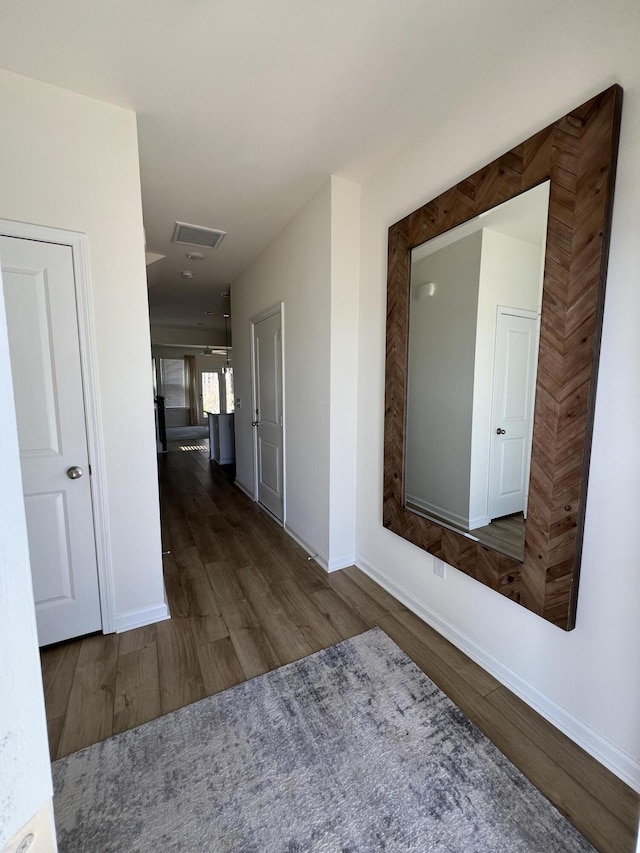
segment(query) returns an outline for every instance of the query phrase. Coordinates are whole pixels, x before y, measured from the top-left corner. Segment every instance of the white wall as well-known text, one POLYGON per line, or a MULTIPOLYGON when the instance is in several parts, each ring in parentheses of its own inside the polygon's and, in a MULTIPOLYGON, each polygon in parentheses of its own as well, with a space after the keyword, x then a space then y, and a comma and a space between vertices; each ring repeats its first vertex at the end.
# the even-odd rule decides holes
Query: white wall
POLYGON ((237 481, 252 494, 254 489, 250 356, 250 320, 260 313, 283 302, 285 306, 284 324, 285 448, 286 461, 285 482, 286 524, 293 534, 308 545, 310 551, 329 560, 329 440, 331 256, 331 183, 327 182, 280 234, 231 286, 236 396, 243 401, 235 416, 237 481))
POLYGON ((355 556, 356 385, 357 369, 359 236, 359 185, 333 176, 231 287, 236 398, 243 400, 235 415, 237 480, 252 495, 254 487, 250 360, 250 320, 281 301, 285 306, 284 318, 285 452, 286 459, 285 480, 286 528, 329 571, 352 564, 355 556))
MULTIPOLYGON (((52 786, 48 750, 43 690, 40 669, 20 468, 17 433, 4 303, 0 285, 0 470, 3 474, 0 495, 0 702, 0 848, 52 798, 52 786)), ((38 845, 33 849, 46 850, 44 838, 38 838, 38 845)), ((48 835, 53 838, 53 827, 50 821, 48 835)))
POLYGON ((358 406, 358 563, 380 578, 424 616, 640 791, 640 620, 637 615, 640 596, 640 529, 636 520, 640 501, 640 446, 635 425, 640 421, 640 386, 628 371, 639 364, 640 270, 640 163, 637 154, 640 131, 640 64, 638 60, 640 5, 634 0, 567 0, 521 35, 516 62, 497 57, 493 75, 483 74, 464 102, 451 104, 440 126, 423 143, 397 158, 362 187, 362 212, 358 406), (386 243, 388 226, 615 81, 624 85, 625 95, 586 520, 576 629, 566 633, 453 569, 444 580, 433 575, 433 557, 381 527, 385 316, 386 243))
POLYGON ((180 346, 225 346, 224 331, 201 328, 186 329, 151 326, 151 340, 153 345, 180 346))
POLYGON ((116 627, 121 627, 142 621, 151 621, 166 613, 162 575, 152 386, 150 372, 150 348, 136 125, 134 113, 0 70, 0 113, 3 119, 2 152, 0 159, 0 217, 87 233, 93 301, 108 518, 108 538, 111 554, 116 627))
POLYGON ((359 270, 360 256, 360 185, 332 176, 331 181, 331 329, 330 352, 331 371, 330 382, 330 554, 328 564, 330 570, 354 564, 356 547, 356 449, 359 270))

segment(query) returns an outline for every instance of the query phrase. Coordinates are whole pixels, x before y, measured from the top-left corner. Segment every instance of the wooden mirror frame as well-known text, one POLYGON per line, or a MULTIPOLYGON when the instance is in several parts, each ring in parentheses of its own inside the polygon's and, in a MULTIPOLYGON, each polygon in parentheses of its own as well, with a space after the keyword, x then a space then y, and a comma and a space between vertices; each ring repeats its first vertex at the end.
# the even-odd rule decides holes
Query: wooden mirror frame
POLYGON ((563 629, 571 631, 575 623, 588 474, 623 89, 616 85, 596 96, 389 228, 388 259, 383 515, 384 527, 563 629), (404 508, 404 473, 411 249, 549 179, 550 191, 528 507, 522 563, 404 508))

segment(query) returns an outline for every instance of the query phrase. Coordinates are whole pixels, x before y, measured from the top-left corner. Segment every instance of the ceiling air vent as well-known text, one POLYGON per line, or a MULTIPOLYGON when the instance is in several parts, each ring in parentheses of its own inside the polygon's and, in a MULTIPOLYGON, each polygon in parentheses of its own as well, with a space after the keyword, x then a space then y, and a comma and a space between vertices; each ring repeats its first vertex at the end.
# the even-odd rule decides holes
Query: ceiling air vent
POLYGON ((181 222, 176 222, 172 241, 175 243, 192 246, 204 247, 213 249, 217 248, 227 232, 214 229, 203 227, 181 222))

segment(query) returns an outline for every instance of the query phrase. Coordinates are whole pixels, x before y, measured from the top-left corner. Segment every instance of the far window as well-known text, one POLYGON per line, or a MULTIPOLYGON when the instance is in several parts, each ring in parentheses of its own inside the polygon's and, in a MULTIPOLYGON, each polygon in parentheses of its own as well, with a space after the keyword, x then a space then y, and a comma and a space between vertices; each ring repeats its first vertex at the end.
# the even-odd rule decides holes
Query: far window
POLYGON ((214 371, 202 371, 201 377, 202 387, 202 404, 204 418, 208 417, 207 413, 216 414, 220 414, 220 397, 219 374, 214 371))
POLYGON ((165 408, 187 408, 186 394, 185 367, 183 359, 170 359, 160 358, 160 378, 162 393, 165 399, 165 408))
POLYGON ((225 379, 225 388, 226 410, 227 413, 233 413, 235 409, 234 389, 233 374, 232 370, 227 370, 224 375, 225 379))

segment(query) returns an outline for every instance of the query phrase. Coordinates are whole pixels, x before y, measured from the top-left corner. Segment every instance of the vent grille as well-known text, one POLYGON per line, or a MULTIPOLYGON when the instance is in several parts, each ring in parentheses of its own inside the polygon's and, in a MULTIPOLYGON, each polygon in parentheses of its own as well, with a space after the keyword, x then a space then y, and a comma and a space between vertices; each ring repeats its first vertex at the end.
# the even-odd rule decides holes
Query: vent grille
POLYGON ((172 241, 179 244, 193 246, 204 247, 213 249, 217 248, 227 232, 214 229, 203 227, 181 222, 176 222, 172 241))

